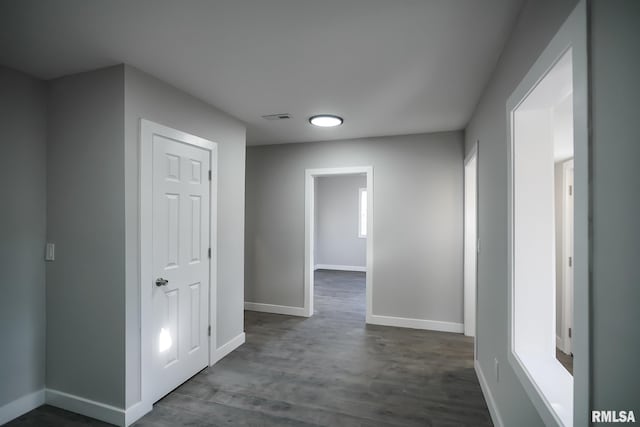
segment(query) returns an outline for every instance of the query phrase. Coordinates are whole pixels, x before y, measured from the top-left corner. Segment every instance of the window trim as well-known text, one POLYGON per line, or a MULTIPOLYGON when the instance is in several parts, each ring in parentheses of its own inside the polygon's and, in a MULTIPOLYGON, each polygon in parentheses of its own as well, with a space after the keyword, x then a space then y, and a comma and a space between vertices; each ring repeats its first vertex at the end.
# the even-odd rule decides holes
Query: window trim
POLYGON ((365 226, 364 234, 363 232, 363 192, 368 200, 368 192, 366 187, 362 187, 364 188, 359 188, 358 195, 358 202, 359 206, 358 213, 358 237, 365 239, 367 238, 367 230, 366 230, 368 219, 368 211, 366 210, 367 206, 364 206, 365 210, 364 215, 365 215, 364 228, 365 226))
MULTIPOLYGON (((587 7, 585 0, 580 0, 573 11, 514 91, 507 101, 506 109, 508 160, 508 286, 508 362, 546 425, 561 426, 565 424, 554 407, 554 396, 550 396, 545 392, 550 390, 554 393, 558 391, 557 386, 539 382, 530 374, 542 366, 537 359, 521 358, 515 347, 514 278, 514 177, 513 114, 519 104, 560 57, 570 48, 573 56, 574 136, 574 317, 573 341, 574 360, 571 425, 589 425, 590 419, 591 378, 589 355, 590 342, 589 327, 589 299, 590 237, 588 222, 591 211, 589 204, 589 182, 588 107, 587 51, 586 40, 587 7)), ((556 359, 552 355, 542 355, 555 365, 556 359)), ((549 332, 549 340, 555 341, 555 330, 549 332)))

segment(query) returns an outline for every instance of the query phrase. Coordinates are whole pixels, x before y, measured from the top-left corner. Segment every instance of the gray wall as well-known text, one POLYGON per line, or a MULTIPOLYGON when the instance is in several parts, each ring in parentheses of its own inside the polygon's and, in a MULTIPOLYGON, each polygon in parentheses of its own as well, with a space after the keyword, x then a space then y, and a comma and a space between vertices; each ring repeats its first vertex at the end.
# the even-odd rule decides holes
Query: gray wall
POLYGON ((591 71, 592 131, 592 264, 591 349, 593 382, 592 401, 594 409, 634 410, 637 418, 640 411, 640 372, 637 367, 640 356, 640 308, 640 271, 637 266, 640 255, 640 235, 638 221, 640 209, 640 180, 638 176, 640 153, 640 141, 638 134, 640 87, 638 79, 640 75, 640 57, 638 47, 640 36, 640 2, 633 0, 593 0, 591 4, 591 71))
POLYGON ((25 395, 43 389, 45 381, 45 275, 44 251, 46 227, 46 95, 44 83, 12 70, 0 66, 0 133, 2 152, 0 156, 0 181, 2 185, 2 207, 0 211, 0 270, 2 274, 0 285, 0 336, 2 340, 0 347, 0 407, 25 395))
POLYGON ((129 66, 124 66, 125 80, 125 101, 125 147, 126 181, 125 185, 126 201, 126 258, 127 353, 126 406, 130 406, 140 400, 140 368, 139 305, 138 224, 138 155, 139 119, 143 118, 211 140, 218 143, 218 237, 217 318, 216 331, 218 348, 243 332, 244 274, 245 127, 242 123, 207 104, 157 79, 129 66))
POLYGON ((49 121, 47 163, 47 239, 56 244, 56 261, 47 264, 47 354, 46 387, 118 407, 123 407, 125 373, 124 308, 125 246, 124 207, 124 73, 121 65, 53 80, 49 85, 49 121))
POLYGON ((49 103, 50 115, 48 165, 48 240, 56 243, 56 261, 47 267, 47 387, 125 409, 140 400, 140 370, 138 230, 138 155, 139 119, 144 118, 219 142, 218 227, 218 317, 216 327, 219 347, 243 332, 244 183, 245 127, 241 123, 210 106, 156 79, 128 66, 121 65, 54 80, 49 84, 49 103))
POLYGON ((306 168, 318 168, 372 165, 374 169, 374 230, 373 313, 377 315, 456 322, 462 323, 462 252, 463 132, 441 133, 372 138, 355 140, 249 147, 247 152, 246 265, 246 301, 298 307, 303 307, 304 235, 304 180, 306 168))
POLYGON ((477 327, 477 357, 505 426, 539 426, 543 423, 510 366, 507 357, 508 348, 507 315, 508 306, 507 299, 507 243, 508 227, 507 174, 506 101, 540 54, 576 5, 576 0, 540 0, 527 2, 522 10, 509 40, 486 89, 465 132, 466 146, 469 151, 475 141, 479 140, 478 166, 479 170, 479 237, 481 245, 478 261, 477 327), (499 361, 500 377, 498 383, 493 375, 494 357, 499 361))
POLYGON ((347 175, 345 176, 318 177, 316 181, 316 241, 315 264, 366 267, 366 239, 358 237, 359 227, 359 188, 366 188, 366 177, 362 175, 347 175))

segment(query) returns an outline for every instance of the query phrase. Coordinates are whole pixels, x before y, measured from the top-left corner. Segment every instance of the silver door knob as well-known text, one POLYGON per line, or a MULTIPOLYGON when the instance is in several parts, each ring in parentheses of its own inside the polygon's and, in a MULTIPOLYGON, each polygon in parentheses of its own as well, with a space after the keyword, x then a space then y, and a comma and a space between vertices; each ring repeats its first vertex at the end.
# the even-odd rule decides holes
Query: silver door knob
POLYGON ((160 287, 161 286, 165 286, 167 285, 169 281, 165 279, 161 278, 157 278, 155 282, 156 286, 160 287))

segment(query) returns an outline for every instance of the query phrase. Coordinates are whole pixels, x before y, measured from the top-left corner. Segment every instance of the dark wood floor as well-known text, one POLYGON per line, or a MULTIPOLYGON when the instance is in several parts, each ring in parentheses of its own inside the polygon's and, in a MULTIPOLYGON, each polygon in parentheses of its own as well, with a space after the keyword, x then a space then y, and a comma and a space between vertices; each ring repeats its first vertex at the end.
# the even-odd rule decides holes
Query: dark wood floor
MULTIPOLYGON (((157 403, 152 411, 139 421, 136 426, 172 427, 177 426, 390 426, 480 426, 492 424, 473 366, 473 345, 471 339, 455 334, 365 325, 364 273, 325 271, 318 271, 316 275, 315 298, 315 315, 310 319, 253 312, 245 312, 247 343, 211 368, 206 369, 157 403)), ((13 422, 9 426, 101 426, 105 424, 44 405, 13 422)))

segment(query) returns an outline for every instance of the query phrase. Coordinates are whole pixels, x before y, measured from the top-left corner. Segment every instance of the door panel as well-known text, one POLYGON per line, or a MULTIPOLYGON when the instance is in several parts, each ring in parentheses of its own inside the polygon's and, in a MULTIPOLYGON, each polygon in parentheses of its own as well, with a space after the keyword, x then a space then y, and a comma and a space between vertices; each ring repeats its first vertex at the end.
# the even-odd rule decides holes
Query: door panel
POLYGON ((201 242, 202 240, 201 205, 201 197, 192 195, 190 198, 190 244, 189 246, 191 251, 190 256, 190 262, 191 264, 200 262, 202 258, 202 254, 201 252, 202 246, 201 242))
POLYGON ((152 220, 153 262, 152 305, 152 363, 151 374, 153 401, 156 401, 208 365, 208 322, 209 276, 210 183, 208 176, 210 165, 210 151, 155 134, 152 141, 153 161, 153 216, 152 220), (166 284, 159 282, 160 286, 156 285, 156 278, 167 280, 166 284))
POLYGON ((166 241, 166 260, 164 263, 166 269, 178 267, 179 222, 180 196, 179 194, 164 194, 165 198, 164 202, 160 207, 164 212, 161 218, 166 221, 166 228, 167 232, 166 241))
POLYGON ((200 347, 200 326, 201 312, 200 314, 201 300, 200 291, 201 287, 201 283, 197 283, 189 285, 190 307, 191 320, 190 331, 191 331, 190 340, 189 352, 197 351, 200 347))
POLYGON ((161 314, 161 327, 160 331, 161 341, 159 344, 159 351, 163 357, 161 358, 162 366, 168 366, 178 359, 177 346, 173 345, 173 340, 177 339, 178 333, 179 289, 174 289, 165 293, 164 300, 165 307, 161 314))

